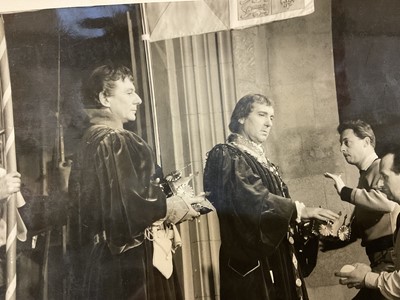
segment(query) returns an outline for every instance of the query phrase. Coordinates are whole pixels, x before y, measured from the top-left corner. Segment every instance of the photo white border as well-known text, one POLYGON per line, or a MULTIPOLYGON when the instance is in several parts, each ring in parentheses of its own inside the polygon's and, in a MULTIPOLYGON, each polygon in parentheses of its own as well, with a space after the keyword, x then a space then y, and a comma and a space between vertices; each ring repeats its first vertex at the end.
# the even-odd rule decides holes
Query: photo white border
POLYGON ((196 0, 33 0, 0 0, 0 14, 11 13, 15 13, 35 10, 61 8, 76 7, 104 6, 105 5, 131 4, 144 3, 169 2, 198 1, 196 0))

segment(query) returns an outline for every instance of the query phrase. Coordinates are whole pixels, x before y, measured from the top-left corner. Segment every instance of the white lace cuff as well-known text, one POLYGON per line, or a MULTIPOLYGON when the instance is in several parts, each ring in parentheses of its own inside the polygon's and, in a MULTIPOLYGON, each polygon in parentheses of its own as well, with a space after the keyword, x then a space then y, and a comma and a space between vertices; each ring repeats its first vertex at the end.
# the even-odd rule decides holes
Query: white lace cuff
POLYGON ((305 207, 304 203, 296 201, 295 201, 297 213, 296 223, 297 221, 297 223, 301 223, 301 219, 303 212, 303 211, 305 207))

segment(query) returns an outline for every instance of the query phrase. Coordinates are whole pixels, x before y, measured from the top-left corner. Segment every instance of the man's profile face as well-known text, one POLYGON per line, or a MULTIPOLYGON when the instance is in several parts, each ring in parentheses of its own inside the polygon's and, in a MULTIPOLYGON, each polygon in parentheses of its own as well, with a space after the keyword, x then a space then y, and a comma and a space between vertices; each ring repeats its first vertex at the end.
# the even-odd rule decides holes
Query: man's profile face
POLYGON ((114 86, 115 85, 108 97, 110 104, 110 109, 113 115, 118 119, 125 123, 129 121, 134 121, 136 118, 136 114, 138 107, 142 101, 140 97, 136 94, 135 87, 133 83, 129 78, 125 78, 124 80, 120 79, 114 82, 114 86))
POLYGON ((355 165, 359 164, 365 157, 366 149, 367 145, 365 139, 360 138, 355 135, 353 129, 345 129, 341 134, 340 138, 340 142, 341 146, 340 149, 347 162, 350 164, 355 165))
POLYGON ((393 154, 388 154, 383 157, 380 163, 380 173, 383 180, 383 192, 389 197, 387 198, 396 202, 400 202, 400 174, 396 174, 392 169, 393 164, 394 156, 393 154))

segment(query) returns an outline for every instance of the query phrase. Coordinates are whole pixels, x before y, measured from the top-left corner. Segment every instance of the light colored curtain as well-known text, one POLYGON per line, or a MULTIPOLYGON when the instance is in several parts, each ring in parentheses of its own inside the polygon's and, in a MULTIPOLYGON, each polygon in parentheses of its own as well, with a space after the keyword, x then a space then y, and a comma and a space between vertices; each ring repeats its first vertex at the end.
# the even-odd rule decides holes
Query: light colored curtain
MULTIPOLYGON (((156 111, 159 130, 162 165, 165 174, 185 167, 183 174, 198 173, 193 182, 196 193, 203 191, 203 171, 207 153, 215 144, 224 142, 227 136, 230 115, 236 102, 231 36, 229 31, 222 32, 157 42, 151 44, 151 50, 153 61, 152 67, 154 76, 156 111)), ((175 256, 176 269, 180 275, 181 283, 184 288, 185 299, 218 299, 219 285, 218 257, 220 241, 218 220, 215 213, 210 213, 195 221, 188 222, 180 225, 180 231, 183 241, 182 251, 178 250, 175 256)))

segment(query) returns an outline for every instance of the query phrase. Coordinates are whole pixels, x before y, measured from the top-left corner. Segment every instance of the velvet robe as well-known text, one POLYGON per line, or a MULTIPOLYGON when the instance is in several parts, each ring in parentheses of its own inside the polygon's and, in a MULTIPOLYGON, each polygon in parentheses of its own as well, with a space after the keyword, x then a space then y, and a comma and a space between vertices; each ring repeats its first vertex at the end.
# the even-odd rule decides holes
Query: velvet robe
POLYGON ((155 221, 166 216, 166 197, 158 185, 151 182, 155 171, 155 164, 152 152, 147 143, 135 134, 127 130, 117 129, 104 125, 100 118, 98 124, 92 126, 86 131, 73 163, 69 185, 71 199, 69 256, 72 272, 70 288, 72 299, 119 299, 156 300, 174 300, 182 297, 175 275, 168 280, 152 265, 152 243, 144 237, 144 230, 155 221))
POLYGON ((284 300, 301 299, 308 299, 302 275, 295 272, 292 254, 297 243, 293 238, 300 239, 297 229, 291 239, 289 235, 289 228, 296 229, 296 206, 293 200, 288 197, 288 190, 277 172, 271 170, 262 164, 254 157, 230 144, 222 144, 214 147, 208 154, 204 177, 204 191, 209 193, 208 199, 215 205, 219 218, 221 235, 220 266, 221 300, 245 299, 249 300, 280 299, 284 300))

